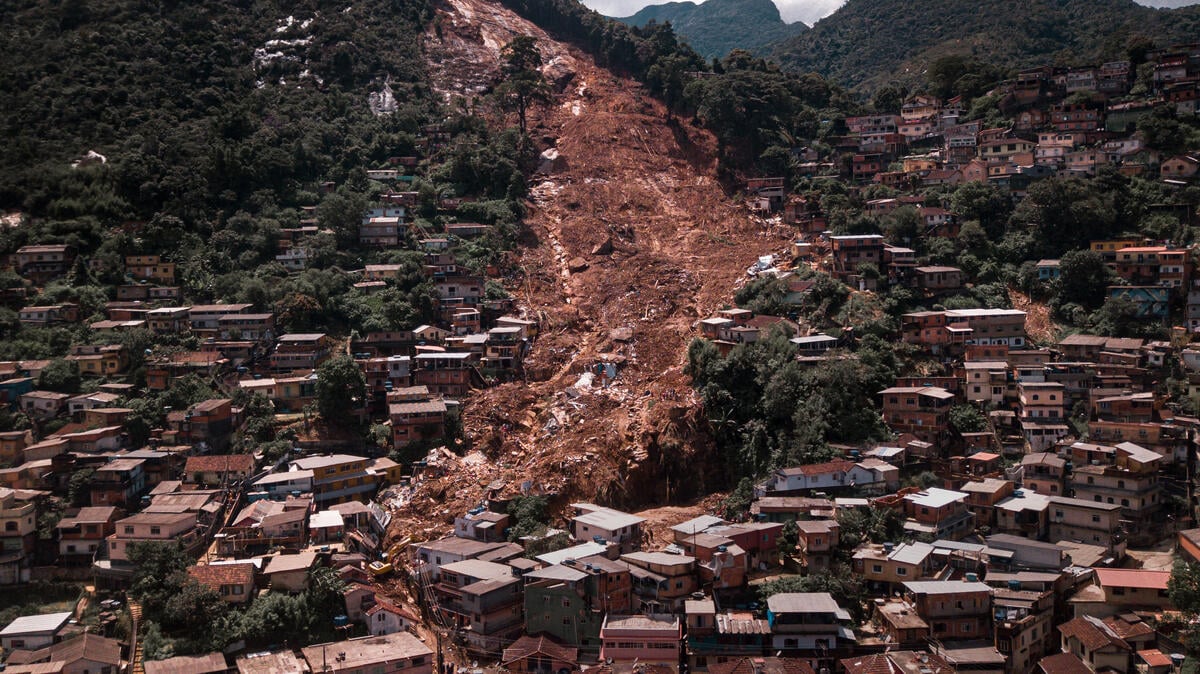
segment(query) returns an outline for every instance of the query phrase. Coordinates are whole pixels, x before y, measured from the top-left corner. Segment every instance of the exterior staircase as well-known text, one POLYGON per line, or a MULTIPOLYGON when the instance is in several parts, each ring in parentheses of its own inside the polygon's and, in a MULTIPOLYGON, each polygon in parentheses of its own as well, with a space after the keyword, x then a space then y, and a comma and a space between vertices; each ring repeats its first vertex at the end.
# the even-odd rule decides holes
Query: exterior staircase
POLYGON ((140 637, 140 633, 142 618, 142 608, 139 603, 127 596, 127 601, 132 622, 131 653, 131 665, 129 670, 131 674, 145 674, 144 663, 143 645, 140 637))

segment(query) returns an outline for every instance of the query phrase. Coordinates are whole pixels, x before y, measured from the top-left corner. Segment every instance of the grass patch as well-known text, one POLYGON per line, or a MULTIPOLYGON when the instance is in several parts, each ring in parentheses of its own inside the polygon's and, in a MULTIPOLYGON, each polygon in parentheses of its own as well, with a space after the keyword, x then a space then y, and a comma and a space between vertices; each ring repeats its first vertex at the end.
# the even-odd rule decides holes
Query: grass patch
POLYGON ((73 611, 84 590, 84 585, 79 583, 71 583, 36 581, 21 587, 19 591, 0 592, 0 626, 6 625, 18 617, 56 612, 73 611))

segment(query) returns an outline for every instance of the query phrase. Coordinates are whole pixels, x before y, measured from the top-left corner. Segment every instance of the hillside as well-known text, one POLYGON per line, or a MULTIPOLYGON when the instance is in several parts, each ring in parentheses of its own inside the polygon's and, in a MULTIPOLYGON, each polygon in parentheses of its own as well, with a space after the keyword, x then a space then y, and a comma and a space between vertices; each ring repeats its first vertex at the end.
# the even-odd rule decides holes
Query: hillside
POLYGON ((1162 44, 1192 41, 1200 28, 1200 6, 1173 10, 1157 10, 1137 5, 1131 0, 1035 0, 1017 5, 1009 3, 969 3, 958 0, 851 0, 836 12, 816 24, 813 29, 777 44, 772 54, 783 66, 802 72, 818 72, 844 85, 870 89, 892 80, 910 84, 922 79, 922 71, 936 58, 951 54, 972 55, 993 65, 1018 67, 1047 63, 1096 62, 1124 57, 1131 37, 1144 36, 1162 44))
POLYGON ((0 207, 43 211, 54 192, 60 199, 53 215, 70 217, 87 214, 90 204, 73 202, 61 193, 78 181, 61 176, 70 161, 92 150, 111 159, 120 184, 105 216, 146 219, 163 210, 188 221, 211 218, 216 211, 233 212, 254 189, 269 189, 280 205, 293 203, 298 181, 337 177, 349 152, 373 162, 405 148, 382 148, 372 136, 382 129, 366 104, 369 91, 388 81, 395 97, 408 102, 404 114, 393 117, 388 132, 417 129, 427 108, 428 90, 415 44, 391 39, 396 32, 415 32, 427 9, 421 0, 386 3, 369 11, 328 2, 312 2, 303 13, 286 3, 161 4, 150 20, 143 1, 53 3, 25 0, 0 7, 0 41, 37 48, 11 49, 0 60, 0 130, 10 141, 0 153, 0 207))
MULTIPOLYGON (((444 466, 447 476, 422 483, 398 514, 397 532, 425 536, 429 513, 451 513, 478 502, 496 484, 507 496, 529 479, 550 493, 629 506, 700 497, 723 484, 722 466, 683 368, 693 323, 727 301, 729 289, 758 254, 787 245, 786 233, 769 230, 725 196, 716 178, 716 141, 710 133, 690 126, 668 125, 663 105, 645 95, 636 83, 597 66, 591 57, 550 38, 541 29, 487 0, 452 0, 438 10, 441 34, 426 33, 425 50, 434 58, 461 64, 495 62, 495 46, 516 33, 536 35, 556 68, 570 70, 570 85, 540 116, 534 134, 552 140, 559 157, 535 176, 527 220, 530 245, 521 249, 514 292, 529 318, 541 320, 541 333, 526 361, 528 381, 504 384, 475 394, 464 406, 464 424, 477 450, 444 466), (604 358, 621 363, 618 383, 607 390, 579 382, 581 376, 604 358)), ((432 82, 438 90, 453 90, 453 68, 448 68, 432 82)))
MULTIPOLYGON (((718 180, 716 138, 693 124, 668 123, 666 109, 641 87, 495 3, 482 0, 392 2, 369 17, 356 14, 365 6, 319 4, 304 15, 272 2, 253 6, 169 7, 147 20, 136 0, 99 5, 86 14, 65 13, 52 3, 32 1, 0 11, 7 42, 47 43, 47 50, 5 55, 0 73, 8 103, 0 113, 0 127, 13 139, 0 158, 0 207, 22 211, 23 225, 0 232, 0 255, 31 243, 71 243, 95 265, 52 287, 54 300, 80 301, 85 317, 99 315, 123 278, 124 254, 160 255, 177 265, 180 303, 245 302, 277 313, 280 332, 326 332, 341 342, 353 331, 402 330, 438 320, 419 250, 364 248, 357 237, 362 208, 374 190, 363 169, 386 166, 389 157, 417 155, 418 221, 424 228, 444 225, 437 194, 479 199, 456 216, 513 231, 519 247, 507 251, 493 237, 456 247, 457 264, 471 270, 493 266, 520 314, 540 320, 542 333, 525 362, 526 376, 464 397, 463 424, 473 448, 445 480, 421 485, 406 523, 419 527, 438 524, 440 504, 477 503, 486 484, 498 479, 514 490, 531 475, 544 476, 550 492, 628 506, 697 497, 729 485, 683 366, 693 322, 728 301, 728 291, 758 254, 786 247, 788 234, 767 229, 725 194, 718 180), (532 112, 530 134, 540 151, 552 145, 560 155, 530 182, 514 174, 513 121, 487 94, 502 66, 501 49, 517 35, 534 35, 556 94, 550 107, 532 112), (332 229, 301 240, 313 253, 304 271, 288 271, 275 261, 284 229, 296 230, 305 217, 332 229), (365 264, 398 264, 407 271, 387 289, 371 295, 350 287, 365 264), (608 390, 569 387, 602 357, 622 362, 618 385, 608 390), (425 125, 437 120, 453 141, 429 155, 420 141, 425 125), (90 150, 106 158, 72 168, 72 161, 90 150), (470 106, 480 111, 468 120, 452 113, 470 106)), ((6 359, 56 358, 87 333, 62 328, 25 328, 13 320, 0 339, 6 359)), ((191 403, 146 403, 148 429, 162 423, 162 411, 191 403)))
POLYGON ((632 16, 616 19, 624 23, 641 27, 652 21, 662 24, 667 22, 703 56, 721 58, 734 49, 743 49, 760 54, 768 52, 771 44, 800 34, 809 29, 802 23, 786 23, 781 19, 779 10, 772 0, 707 0, 701 4, 685 1, 647 6, 632 16))

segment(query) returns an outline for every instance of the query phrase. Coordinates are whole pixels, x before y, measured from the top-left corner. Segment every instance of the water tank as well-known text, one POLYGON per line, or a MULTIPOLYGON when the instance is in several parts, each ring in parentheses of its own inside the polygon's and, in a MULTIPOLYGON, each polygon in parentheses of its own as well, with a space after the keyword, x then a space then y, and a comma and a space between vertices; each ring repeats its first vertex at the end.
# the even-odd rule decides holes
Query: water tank
POLYGON ((1008 582, 1008 589, 1013 591, 1017 591, 1021 590, 1022 586, 1020 581, 1016 579, 1010 579, 1008 582))
POLYGON ((349 620, 348 616, 344 615, 339 615, 334 617, 334 627, 347 627, 349 624, 349 620))
POLYGON ((891 553, 895 547, 895 543, 891 542, 884 542, 883 547, 885 553, 891 553))
POLYGON ((978 582, 978 574, 971 572, 965 573, 965 582, 978 582))

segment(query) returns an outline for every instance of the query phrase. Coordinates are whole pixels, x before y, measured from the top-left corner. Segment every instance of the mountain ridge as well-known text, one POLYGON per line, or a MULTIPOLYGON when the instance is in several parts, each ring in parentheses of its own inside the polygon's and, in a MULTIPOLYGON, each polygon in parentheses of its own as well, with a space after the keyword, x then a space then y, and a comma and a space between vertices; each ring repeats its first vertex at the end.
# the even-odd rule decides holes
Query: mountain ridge
POLYGON ((734 49, 743 49, 758 54, 767 54, 774 44, 807 31, 810 27, 799 22, 789 24, 782 20, 779 9, 772 0, 708 0, 698 4, 688 0, 646 6, 631 16, 615 18, 615 20, 633 26, 643 26, 652 21, 659 23, 670 22, 677 34, 683 38, 699 53, 706 58, 723 57, 734 49))
POLYGON ((1188 42, 1200 29, 1200 6, 1171 9, 1153 9, 1128 0, 1030 0, 1019 13, 1010 6, 992 3, 972 3, 968 12, 959 0, 850 0, 832 14, 813 25, 813 29, 776 43, 770 55, 786 68, 803 72, 816 72, 850 87, 870 90, 889 82, 912 83, 920 80, 926 67, 939 57, 953 54, 971 56, 1005 68, 1046 64, 1093 63, 1125 57, 1129 41, 1142 37, 1160 44, 1188 42))

